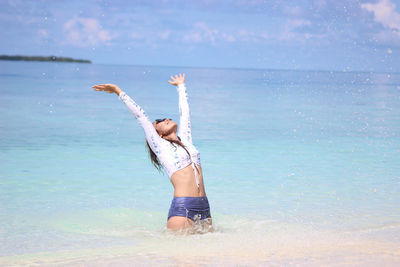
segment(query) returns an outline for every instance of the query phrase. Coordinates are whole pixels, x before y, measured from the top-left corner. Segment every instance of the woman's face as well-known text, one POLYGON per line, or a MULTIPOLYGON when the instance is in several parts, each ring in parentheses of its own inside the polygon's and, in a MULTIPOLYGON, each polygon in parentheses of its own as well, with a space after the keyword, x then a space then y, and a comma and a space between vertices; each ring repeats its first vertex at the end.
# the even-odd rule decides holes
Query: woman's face
POLYGON ((153 124, 156 130, 161 137, 166 136, 174 132, 176 133, 177 129, 177 124, 173 121, 170 119, 163 119, 162 121, 158 122, 157 121, 153 122, 153 124))

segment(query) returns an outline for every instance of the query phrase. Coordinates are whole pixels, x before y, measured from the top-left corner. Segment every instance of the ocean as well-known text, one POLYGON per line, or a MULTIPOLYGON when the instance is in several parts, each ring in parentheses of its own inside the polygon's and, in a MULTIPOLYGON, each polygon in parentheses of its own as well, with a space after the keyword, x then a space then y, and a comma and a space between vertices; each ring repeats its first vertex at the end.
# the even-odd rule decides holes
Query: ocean
POLYGON ((0 61, 0 266, 142 266, 153 265, 176 266, 322 266, 399 266, 400 259, 400 73, 209 68, 0 61), (199 235, 177 236, 165 231, 168 211, 173 195, 173 188, 167 176, 157 171, 151 164, 145 147, 144 134, 134 117, 116 95, 93 91, 91 85, 103 83, 115 83, 137 102, 152 119, 168 117, 179 122, 178 98, 176 89, 167 82, 171 74, 185 73, 190 105, 194 145, 200 151, 206 191, 210 204, 215 232, 199 235))

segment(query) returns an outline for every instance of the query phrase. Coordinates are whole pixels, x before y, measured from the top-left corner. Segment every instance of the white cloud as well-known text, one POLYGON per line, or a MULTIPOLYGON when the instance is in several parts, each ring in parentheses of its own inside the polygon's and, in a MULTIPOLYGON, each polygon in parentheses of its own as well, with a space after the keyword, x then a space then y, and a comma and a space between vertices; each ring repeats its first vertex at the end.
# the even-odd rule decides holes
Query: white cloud
POLYGON ((218 29, 209 27, 205 22, 199 22, 194 25, 193 29, 184 35, 183 40, 186 42, 198 43, 203 42, 208 42, 214 44, 218 42, 228 42, 232 43, 237 41, 252 42, 256 42, 265 40, 269 39, 269 35, 263 32, 260 33, 252 31, 249 31, 245 29, 241 29, 231 32, 225 32, 218 29))
POLYGON ((245 29, 240 29, 237 33, 237 38, 242 41, 249 42, 256 42, 261 40, 265 40, 269 39, 269 35, 265 33, 259 33, 251 31, 249 31, 245 29))
POLYGON ((390 44, 396 43, 400 43, 400 14, 396 10, 396 6, 389 0, 381 0, 378 2, 373 4, 371 3, 361 4, 361 7, 374 14, 374 20, 379 23, 386 28, 374 36, 375 38, 381 42, 390 44))
POLYGON ((375 21, 380 23, 385 27, 393 29, 400 31, 400 14, 396 12, 396 6, 389 0, 380 0, 380 1, 374 4, 371 3, 361 4, 361 7, 373 13, 375 21))
POLYGON ((97 19, 91 18, 82 18, 74 17, 69 20, 63 25, 64 31, 66 35, 66 43, 76 46, 83 47, 96 45, 102 43, 106 43, 112 39, 113 37, 108 30, 103 30, 97 19))
POLYGON ((193 30, 188 33, 184 35, 183 40, 187 42, 192 42, 196 43, 203 42, 208 42, 215 43, 216 40, 219 39, 219 30, 209 28, 206 23, 202 22, 197 22, 194 26, 193 30))
POLYGON ((236 39, 233 35, 225 33, 224 32, 221 36, 223 40, 230 42, 232 42, 236 41, 236 39))
POLYGON ((299 19, 295 19, 293 20, 289 20, 288 22, 288 26, 289 24, 291 28, 297 28, 303 26, 310 26, 311 24, 312 23, 308 20, 299 19))
POLYGON ((303 41, 306 39, 309 39, 313 37, 313 35, 309 33, 299 33, 297 30, 298 28, 306 26, 311 26, 312 24, 309 20, 297 19, 291 19, 289 20, 288 20, 284 28, 280 34, 279 35, 278 39, 284 41, 288 41, 292 40, 303 41))

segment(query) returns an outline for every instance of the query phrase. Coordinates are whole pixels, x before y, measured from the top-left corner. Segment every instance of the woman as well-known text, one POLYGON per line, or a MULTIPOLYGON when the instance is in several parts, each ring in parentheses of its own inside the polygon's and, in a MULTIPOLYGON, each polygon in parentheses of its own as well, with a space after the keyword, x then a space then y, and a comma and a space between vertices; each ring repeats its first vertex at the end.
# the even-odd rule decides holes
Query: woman
POLYGON ((169 177, 174 188, 174 195, 168 215, 167 228, 171 230, 184 230, 184 232, 197 232, 212 231, 212 222, 209 204, 205 192, 199 154, 192 142, 190 115, 188 101, 185 84, 185 74, 171 76, 170 84, 176 86, 179 96, 180 124, 179 131, 176 123, 167 118, 155 120, 153 123, 150 122, 145 112, 124 92, 117 86, 112 84, 103 84, 92 86, 97 91, 104 91, 110 93, 116 93, 134 115, 144 130, 152 162, 159 171, 162 166, 169 177))

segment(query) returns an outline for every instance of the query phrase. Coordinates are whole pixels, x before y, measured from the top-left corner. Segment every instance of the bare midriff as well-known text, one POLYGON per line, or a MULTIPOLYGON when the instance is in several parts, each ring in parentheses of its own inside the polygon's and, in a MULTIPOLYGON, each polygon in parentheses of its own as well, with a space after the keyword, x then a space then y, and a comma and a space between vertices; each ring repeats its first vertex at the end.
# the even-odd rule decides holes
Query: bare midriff
POLYGON ((200 185, 201 186, 197 187, 194 171, 191 164, 182 169, 177 171, 173 174, 171 178, 171 182, 174 187, 174 197, 199 197, 206 196, 204 186, 201 166, 196 165, 198 172, 198 176, 200 185))

